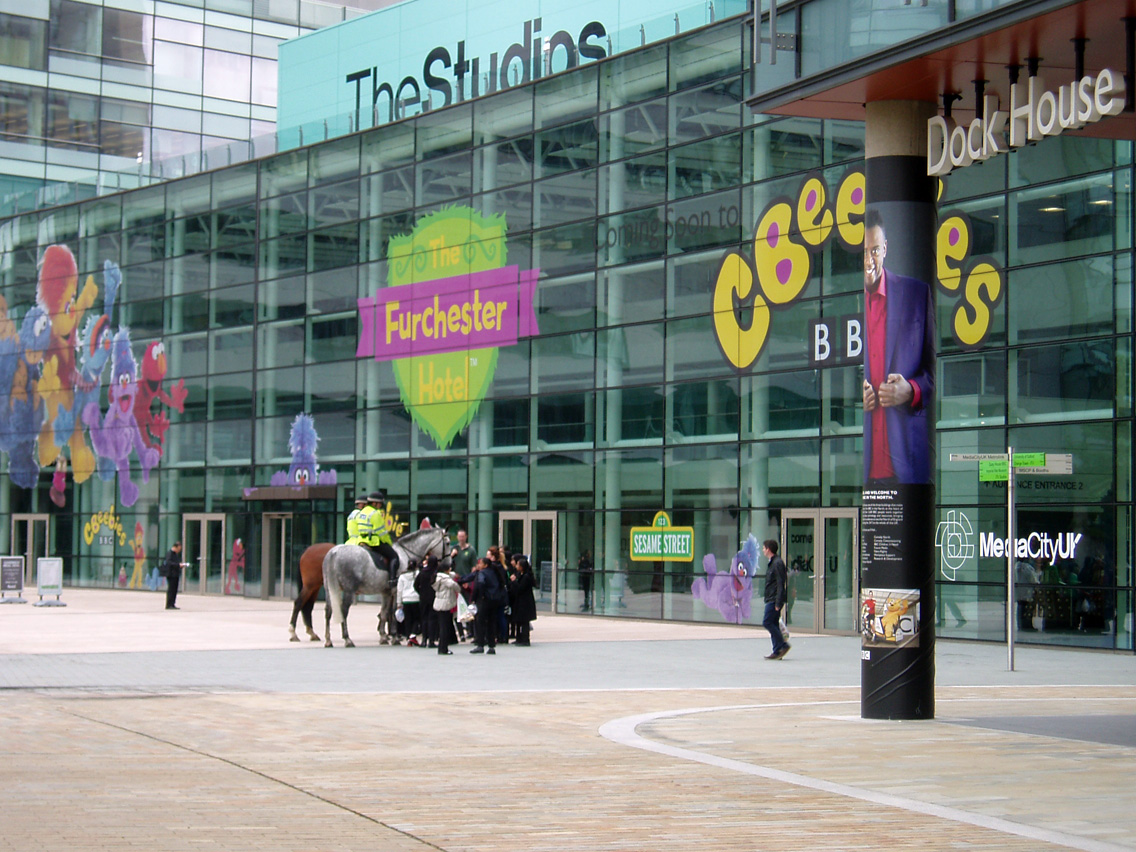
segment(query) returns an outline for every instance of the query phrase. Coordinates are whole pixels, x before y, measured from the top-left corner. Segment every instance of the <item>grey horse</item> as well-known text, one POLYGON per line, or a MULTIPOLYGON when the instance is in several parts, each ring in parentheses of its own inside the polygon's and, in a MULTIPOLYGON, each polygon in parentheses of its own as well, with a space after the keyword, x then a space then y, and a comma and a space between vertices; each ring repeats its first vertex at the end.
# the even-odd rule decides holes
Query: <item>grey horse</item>
MULTIPOLYGON (((369 551, 361 546, 345 544, 333 547, 326 555, 323 562, 323 577, 326 596, 325 613, 325 647, 332 647, 331 626, 333 620, 342 625, 342 636, 346 647, 355 647, 347 629, 347 615, 356 595, 380 595, 379 631, 381 645, 398 641, 393 638, 393 584, 388 570, 376 568, 369 551)), ((393 545, 400 558, 400 574, 430 554, 442 559, 448 553, 449 541, 445 527, 425 526, 396 540, 393 545)))

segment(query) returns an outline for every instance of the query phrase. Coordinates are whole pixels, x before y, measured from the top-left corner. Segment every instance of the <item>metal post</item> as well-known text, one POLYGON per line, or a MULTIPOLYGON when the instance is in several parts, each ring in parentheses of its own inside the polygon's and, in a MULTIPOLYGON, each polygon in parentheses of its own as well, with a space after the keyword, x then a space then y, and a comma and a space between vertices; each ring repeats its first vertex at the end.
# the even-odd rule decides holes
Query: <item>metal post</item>
POLYGON ((1014 580, 1016 544, 1014 488, 1015 477, 1012 447, 1008 447, 1007 452, 1009 472, 1007 483, 1007 511, 1008 549, 1007 561, 1008 565, 1007 588, 1007 636, 1008 670, 1013 672, 1015 668, 1014 657, 1014 629, 1016 621, 1016 605, 1014 587, 1014 580))

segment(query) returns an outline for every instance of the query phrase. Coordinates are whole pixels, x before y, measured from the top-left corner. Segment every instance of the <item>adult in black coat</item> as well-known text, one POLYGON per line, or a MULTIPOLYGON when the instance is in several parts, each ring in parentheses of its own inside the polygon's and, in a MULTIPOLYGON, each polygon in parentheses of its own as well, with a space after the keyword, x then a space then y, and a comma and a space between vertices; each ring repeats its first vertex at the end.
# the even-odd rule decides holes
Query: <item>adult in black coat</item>
POLYGON ((422 616, 424 638, 422 643, 431 648, 435 647, 438 640, 438 630, 439 620, 438 615, 433 608, 435 598, 434 583, 437 574, 439 562, 435 556, 429 556, 423 562, 423 567, 415 579, 414 586, 420 597, 420 605, 419 609, 422 616))
POLYGON ((531 622, 537 618, 534 594, 534 577, 528 560, 522 557, 513 562, 517 569, 510 577, 510 595, 512 599, 512 619, 517 631, 515 644, 519 646, 530 646, 531 622))

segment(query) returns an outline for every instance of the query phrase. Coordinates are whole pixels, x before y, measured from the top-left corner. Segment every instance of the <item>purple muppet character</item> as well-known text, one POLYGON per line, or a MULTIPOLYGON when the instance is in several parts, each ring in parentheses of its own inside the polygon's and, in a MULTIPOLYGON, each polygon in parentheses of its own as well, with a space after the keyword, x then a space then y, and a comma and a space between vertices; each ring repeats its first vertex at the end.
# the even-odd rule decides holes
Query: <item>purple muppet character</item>
POLYGON ((755 538, 751 533, 742 548, 733 559, 728 573, 718 573, 715 556, 711 553, 704 556, 703 565, 708 577, 695 579, 691 590, 694 597, 720 612, 727 623, 741 623, 751 615, 752 579, 757 567, 758 544, 755 538))
POLYGON ((141 462, 143 482, 148 482, 150 472, 161 456, 160 450, 145 446, 134 412, 134 400, 137 393, 137 367, 132 352, 128 329, 122 327, 115 336, 113 343, 111 382, 108 391, 109 407, 101 423, 98 402, 88 403, 83 410, 82 417, 90 432, 91 442, 98 459, 97 470, 100 478, 109 482, 118 473, 122 506, 127 507, 133 506, 138 497, 139 489, 131 478, 130 459, 132 451, 136 451, 141 462))
POLYGON ((321 471, 315 454, 319 440, 312 416, 301 412, 294 420, 291 427, 289 446, 292 456, 292 462, 288 471, 279 471, 273 474, 270 483, 274 486, 303 486, 319 484, 337 484, 337 474, 335 470, 321 471))

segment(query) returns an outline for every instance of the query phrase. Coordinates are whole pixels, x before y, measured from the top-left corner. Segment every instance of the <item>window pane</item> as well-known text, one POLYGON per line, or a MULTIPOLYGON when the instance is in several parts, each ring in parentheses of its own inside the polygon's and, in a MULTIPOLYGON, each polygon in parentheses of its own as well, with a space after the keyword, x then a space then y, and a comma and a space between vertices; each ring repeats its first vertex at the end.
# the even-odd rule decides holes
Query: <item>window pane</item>
POLYGON ((186 44, 177 44, 166 42, 155 42, 154 79, 156 88, 166 89, 199 94, 202 90, 202 66, 203 60, 201 48, 186 44))
POLYGON ((602 161, 616 160, 661 147, 667 142, 668 112, 666 98, 656 100, 601 116, 599 121, 600 135, 600 155, 602 161))
POLYGON ((98 97, 64 92, 51 92, 48 111, 48 134, 60 147, 96 150, 98 142, 98 97))
POLYGON ((248 102, 251 82, 251 58, 248 56, 206 49, 204 53, 204 78, 203 93, 207 96, 244 102, 248 102))
POLYGON ((45 92, 41 88, 0 82, 0 135, 9 134, 20 137, 27 136, 42 136, 44 129, 44 104, 45 92))
POLYGON ((276 59, 253 58, 251 69, 251 85, 252 103, 264 105, 275 106, 277 102, 278 87, 277 64, 276 59))
POLYGON ((1110 339, 1041 347, 1034 347, 1010 352, 1011 364, 1016 364, 1017 381, 1013 389, 1016 394, 1008 401, 1012 423, 1051 422, 1060 419, 1102 419, 1113 417, 1116 394, 1116 373, 1117 367, 1115 341, 1110 339))
POLYGON ((1064 259, 1073 256, 1110 250, 1114 247, 1111 211, 1116 208, 1111 173, 1043 188, 1020 191, 1012 194, 1010 200, 1012 221, 1016 221, 1010 255, 1012 265, 1064 259))
POLYGON ((98 57, 102 48, 101 27, 101 7, 69 0, 51 0, 49 44, 51 48, 98 57))
POLYGON ((0 65, 4 65, 37 70, 46 70, 46 52, 47 22, 31 18, 7 14, 0 14, 0 65))
POLYGON ((1023 343, 1064 338, 1112 334, 1115 328, 1114 297, 1122 299, 1132 286, 1128 276, 1114 270, 1114 259, 1110 255, 1083 260, 1010 271, 1007 276, 1007 310, 1010 343, 1023 343))
POLYGON ((153 20, 152 16, 111 8, 105 8, 103 17, 102 54, 108 59, 116 59, 142 64, 149 64, 153 57, 153 20))

